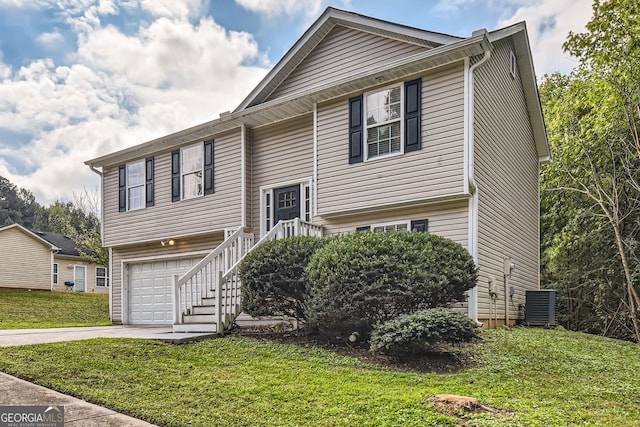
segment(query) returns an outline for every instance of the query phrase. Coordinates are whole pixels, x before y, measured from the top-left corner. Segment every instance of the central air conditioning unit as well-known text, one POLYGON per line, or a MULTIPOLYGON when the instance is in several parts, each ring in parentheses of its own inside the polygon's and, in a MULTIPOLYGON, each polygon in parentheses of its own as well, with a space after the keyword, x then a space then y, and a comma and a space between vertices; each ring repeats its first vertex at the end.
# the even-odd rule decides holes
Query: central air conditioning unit
POLYGON ((557 290, 527 290, 525 296, 525 317, 524 324, 528 326, 543 326, 548 327, 557 325, 556 312, 556 308, 557 290))

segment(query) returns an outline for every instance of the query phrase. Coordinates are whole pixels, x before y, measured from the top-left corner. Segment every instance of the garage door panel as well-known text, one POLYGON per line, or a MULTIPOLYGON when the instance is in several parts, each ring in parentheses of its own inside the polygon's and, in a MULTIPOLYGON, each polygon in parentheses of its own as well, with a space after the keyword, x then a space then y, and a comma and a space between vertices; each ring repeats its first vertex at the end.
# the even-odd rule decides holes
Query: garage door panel
POLYGON ((173 276, 182 274, 202 258, 185 258, 187 259, 158 260, 128 265, 129 279, 129 323, 136 324, 171 324, 173 320, 173 310, 172 306, 173 300, 173 276))

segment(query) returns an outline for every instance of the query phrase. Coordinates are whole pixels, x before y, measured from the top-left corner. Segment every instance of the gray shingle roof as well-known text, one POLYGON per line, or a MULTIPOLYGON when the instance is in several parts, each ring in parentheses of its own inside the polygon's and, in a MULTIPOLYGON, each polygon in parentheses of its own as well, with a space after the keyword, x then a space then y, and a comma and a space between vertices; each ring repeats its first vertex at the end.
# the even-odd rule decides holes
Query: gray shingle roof
POLYGON ((64 235, 58 233, 46 232, 33 232, 60 249, 59 254, 62 255, 76 256, 80 256, 80 253, 77 251, 75 243, 72 239, 64 235))

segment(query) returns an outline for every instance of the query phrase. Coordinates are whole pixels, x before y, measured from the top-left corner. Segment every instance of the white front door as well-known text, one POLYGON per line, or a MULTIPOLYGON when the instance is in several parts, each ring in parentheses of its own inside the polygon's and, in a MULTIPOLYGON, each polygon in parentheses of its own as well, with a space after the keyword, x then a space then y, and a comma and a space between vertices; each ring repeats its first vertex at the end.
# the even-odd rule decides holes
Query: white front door
POLYGON ((86 292, 86 266, 76 265, 74 267, 74 292, 86 292))
POLYGON ((181 274, 203 258, 182 258, 184 259, 159 260, 128 264, 128 315, 127 324, 173 324, 173 276, 181 274))

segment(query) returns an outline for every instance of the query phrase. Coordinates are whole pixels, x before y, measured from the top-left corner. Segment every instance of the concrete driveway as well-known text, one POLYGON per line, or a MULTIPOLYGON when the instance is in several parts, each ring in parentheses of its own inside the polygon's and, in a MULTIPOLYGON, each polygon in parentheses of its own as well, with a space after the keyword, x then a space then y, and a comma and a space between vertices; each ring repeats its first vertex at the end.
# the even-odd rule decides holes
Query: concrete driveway
POLYGON ((177 344, 196 341, 217 336, 210 333, 172 333, 172 326, 143 326, 122 325, 118 326, 79 327, 65 328, 29 329, 0 330, 0 347, 25 345, 80 340, 95 338, 130 338, 153 339, 177 344))

